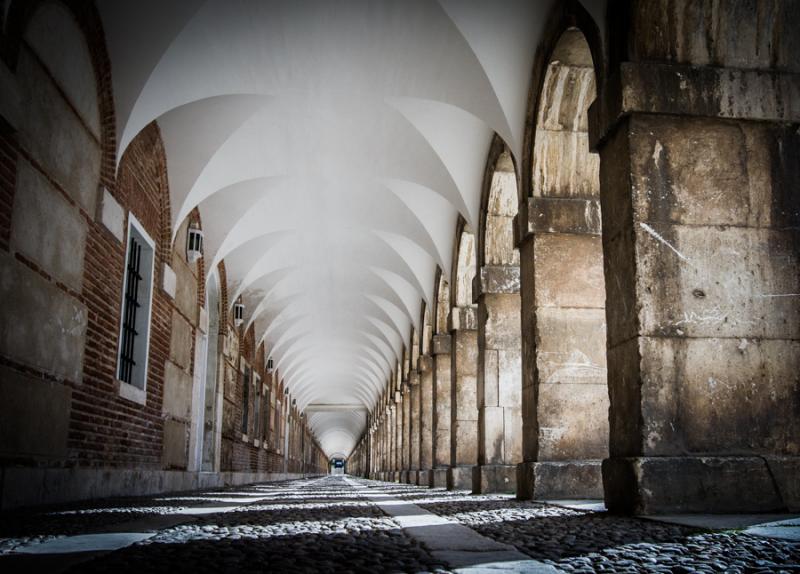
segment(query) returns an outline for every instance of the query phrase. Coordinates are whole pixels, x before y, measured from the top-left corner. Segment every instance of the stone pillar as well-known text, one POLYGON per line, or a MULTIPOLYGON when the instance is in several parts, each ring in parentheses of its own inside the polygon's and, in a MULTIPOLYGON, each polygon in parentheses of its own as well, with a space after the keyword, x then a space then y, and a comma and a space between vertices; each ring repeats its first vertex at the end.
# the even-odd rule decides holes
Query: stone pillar
POLYGON ((672 9, 632 11, 630 41, 631 61, 621 63, 590 112, 590 134, 601 155, 601 185, 606 276, 610 400, 610 457, 602 463, 607 506, 613 511, 640 513, 707 512, 761 512, 800 508, 800 208, 800 134, 796 128, 800 118, 800 43, 783 44, 796 33, 796 19, 788 15, 762 19, 761 9, 781 9, 769 1, 749 4, 723 3, 714 17, 724 23, 705 33, 702 11, 688 12, 683 27, 672 31, 672 9), (645 38, 654 27, 664 31, 656 43, 645 38), (669 64, 677 55, 699 65, 669 64))
POLYGON ((422 355, 419 359, 420 391, 420 451, 419 470, 417 484, 426 487, 430 485, 430 474, 432 466, 432 444, 433 402, 432 398, 433 392, 433 364, 432 357, 428 355, 422 355))
POLYGON ((522 274, 523 345, 523 462, 518 468, 518 497, 523 499, 602 498, 601 461, 608 451, 608 394, 605 350, 605 293, 603 287, 602 248, 600 236, 600 212, 598 199, 538 196, 530 199, 526 208, 520 211, 524 226, 520 246, 522 274))
POLYGON ((408 479, 410 471, 410 448, 411 426, 410 417, 411 411, 410 407, 411 403, 410 392, 410 388, 407 381, 404 381, 401 386, 402 403, 403 411, 403 449, 401 455, 402 461, 401 482, 408 483, 408 479))
POLYGON ((432 346, 434 368, 433 369, 433 437, 432 452, 433 468, 431 472, 429 485, 433 488, 447 487, 447 470, 450 460, 451 389, 451 340, 450 335, 444 334, 434 335, 432 346))
POLYGON ((394 464, 395 476, 394 481, 398 483, 401 479, 401 472, 403 467, 402 462, 402 455, 403 447, 402 440, 403 436, 402 429, 403 420, 402 401, 402 397, 399 391, 395 391, 394 395, 395 417, 395 426, 393 430, 395 437, 395 452, 393 464, 394 464))
POLYGON ((515 266, 483 266, 475 278, 473 289, 478 311, 478 370, 477 374, 478 434, 478 465, 473 469, 472 487, 473 493, 516 492, 516 465, 522 460, 521 379, 521 340, 519 278, 519 268, 515 266))
POLYGON ((476 307, 453 307, 450 318, 452 348, 451 357, 451 449, 450 465, 447 478, 447 489, 467 490, 472 488, 472 469, 477 463, 478 416, 477 403, 477 358, 478 352, 476 307))
POLYGON ((417 474, 420 468, 420 408, 420 377, 418 371, 411 371, 409 376, 410 416, 410 441, 409 445, 410 455, 410 464, 409 468, 410 472, 409 481, 410 484, 416 484, 417 480, 417 474))

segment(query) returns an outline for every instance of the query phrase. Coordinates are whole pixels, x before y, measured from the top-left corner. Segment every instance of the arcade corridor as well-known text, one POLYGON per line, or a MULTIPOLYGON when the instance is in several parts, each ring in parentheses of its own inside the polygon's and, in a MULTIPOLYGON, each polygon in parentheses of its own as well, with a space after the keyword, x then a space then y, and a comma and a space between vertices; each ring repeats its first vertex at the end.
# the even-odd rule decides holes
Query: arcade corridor
POLYGON ((798 571, 800 472, 800 0, 0 0, 0 525, 0 570, 12 564, 95 570, 432 571, 499 563, 511 571, 798 571))

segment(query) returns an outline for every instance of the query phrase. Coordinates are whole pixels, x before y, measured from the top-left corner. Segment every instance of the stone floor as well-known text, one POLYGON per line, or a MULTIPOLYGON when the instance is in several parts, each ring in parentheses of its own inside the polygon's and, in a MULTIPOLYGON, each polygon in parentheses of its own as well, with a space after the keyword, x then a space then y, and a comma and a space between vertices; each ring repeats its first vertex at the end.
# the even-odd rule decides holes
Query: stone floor
POLYGON ((107 572, 493 572, 500 570, 526 572, 800 572, 800 541, 770 536, 789 531, 780 524, 752 529, 710 530, 685 525, 614 516, 592 509, 517 501, 506 495, 480 495, 361 480, 350 477, 328 477, 149 498, 119 499, 0 514, 0 571, 107 572))

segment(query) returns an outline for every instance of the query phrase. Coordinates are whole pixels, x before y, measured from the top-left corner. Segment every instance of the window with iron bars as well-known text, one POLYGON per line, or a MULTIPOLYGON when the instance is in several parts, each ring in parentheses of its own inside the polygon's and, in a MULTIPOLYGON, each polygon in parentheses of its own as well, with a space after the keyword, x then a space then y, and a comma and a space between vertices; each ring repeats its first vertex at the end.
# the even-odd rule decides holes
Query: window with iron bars
POLYGON ((147 364, 149 347, 149 329, 151 312, 153 268, 154 264, 154 243, 131 213, 129 217, 128 239, 121 318, 120 339, 117 374, 117 379, 144 391, 146 384, 147 364))

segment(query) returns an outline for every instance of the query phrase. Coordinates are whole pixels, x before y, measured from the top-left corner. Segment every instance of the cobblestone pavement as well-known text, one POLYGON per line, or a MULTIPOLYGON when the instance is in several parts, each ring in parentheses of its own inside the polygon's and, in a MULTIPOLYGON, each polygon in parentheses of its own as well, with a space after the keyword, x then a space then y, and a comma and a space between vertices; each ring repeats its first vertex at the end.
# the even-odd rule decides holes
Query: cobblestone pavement
MULTIPOLYGON (((149 523, 152 534, 148 539, 112 552, 86 555, 85 560, 72 566, 70 572, 442 572, 448 571, 416 540, 408 535, 360 491, 338 476, 315 480, 300 480, 159 497, 108 500, 22 512, 0 513, 0 556, 60 538, 89 533, 140 532, 149 523)), ((506 495, 480 495, 360 480, 356 482, 460 523, 495 541, 512 545, 530 557, 569 572, 800 572, 800 543, 757 537, 737 531, 709 532, 687 527, 538 503, 517 501, 506 495)), ((0 558, 0 571, 16 571, 8 566, 10 558, 0 558)))
POLYGON ((198 508, 216 500, 221 505, 237 499, 238 507, 191 518, 183 523, 159 530, 149 539, 76 565, 70 572, 312 572, 446 572, 413 538, 406 535, 395 522, 338 477, 328 477, 320 480, 305 480, 232 489, 199 495, 108 501, 90 507, 51 509, 28 516, 20 513, 0 517, 0 527, 6 539, 0 541, 0 555, 34 542, 72 534, 119 529, 125 522, 146 516, 171 514, 198 508), (248 497, 260 499, 248 504, 248 497))
POLYGON ((455 519, 485 536, 501 542, 512 544, 529 556, 568 572, 653 572, 678 573, 701 572, 800 572, 800 544, 791 542, 753 536, 737 531, 709 532, 693 528, 634 518, 614 516, 607 513, 571 509, 553 505, 518 501, 507 495, 478 495, 401 485, 391 485, 392 494, 437 514, 455 519))

